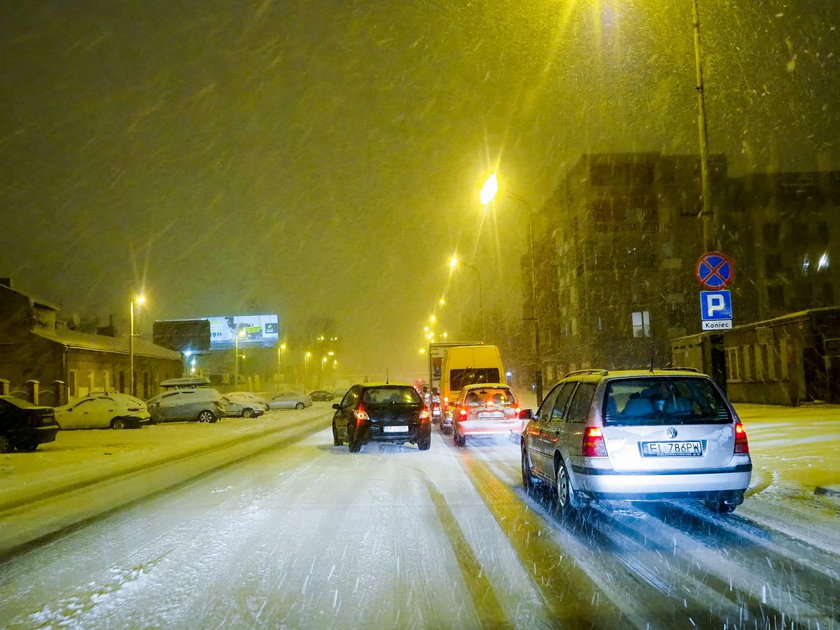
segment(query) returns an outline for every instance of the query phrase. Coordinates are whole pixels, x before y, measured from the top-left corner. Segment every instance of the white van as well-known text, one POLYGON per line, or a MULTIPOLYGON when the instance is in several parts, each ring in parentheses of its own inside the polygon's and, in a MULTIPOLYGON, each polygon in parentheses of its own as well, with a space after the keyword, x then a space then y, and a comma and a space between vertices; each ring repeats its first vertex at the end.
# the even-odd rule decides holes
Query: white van
POLYGON ((454 403, 457 399, 462 388, 468 385, 478 383, 505 383, 505 373, 498 347, 494 345, 483 345, 475 345, 455 346, 447 349, 443 360, 440 384, 441 403, 443 410, 440 427, 444 433, 449 433, 452 429, 454 403))

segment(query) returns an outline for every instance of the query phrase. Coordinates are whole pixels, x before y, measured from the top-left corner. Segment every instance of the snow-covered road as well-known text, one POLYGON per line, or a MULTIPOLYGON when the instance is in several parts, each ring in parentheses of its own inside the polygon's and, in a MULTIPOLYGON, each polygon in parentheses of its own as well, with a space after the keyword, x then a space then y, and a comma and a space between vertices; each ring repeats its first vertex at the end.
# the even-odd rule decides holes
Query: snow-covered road
MULTIPOLYGON (((550 514, 550 504, 523 495, 516 443, 508 439, 477 441, 460 450, 435 430, 432 450, 422 453, 412 446, 367 444, 357 456, 331 444, 328 408, 303 415, 282 417, 285 438, 255 455, 79 525, 17 552, 0 564, 0 626, 12 628, 68 627, 73 628, 505 628, 602 627, 627 628, 770 628, 783 627, 840 628, 840 551, 837 503, 811 495, 806 502, 794 488, 783 483, 757 488, 735 515, 716 516, 699 507, 673 504, 598 504, 575 521, 563 524, 550 514)), ((206 434, 212 426, 180 425, 185 433, 206 434)), ((176 426, 150 428, 176 432, 176 426)))

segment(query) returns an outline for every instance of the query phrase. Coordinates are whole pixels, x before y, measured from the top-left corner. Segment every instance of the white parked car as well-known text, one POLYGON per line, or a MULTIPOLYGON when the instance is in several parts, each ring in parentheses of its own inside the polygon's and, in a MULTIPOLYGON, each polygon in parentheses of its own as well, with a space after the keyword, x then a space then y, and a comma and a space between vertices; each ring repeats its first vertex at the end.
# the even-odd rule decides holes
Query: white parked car
POLYGON ((231 392, 224 395, 224 399, 226 411, 224 415, 235 417, 257 417, 269 410, 269 406, 267 402, 257 395, 250 392, 231 392))
POLYGON ((312 405, 312 399, 309 395, 296 392, 279 392, 274 394, 269 394, 267 400, 271 409, 303 409, 312 405))
POLYGON ((129 428, 136 428, 148 423, 150 416, 147 406, 143 401, 130 395, 116 392, 104 392, 92 394, 73 403, 55 408, 56 419, 62 430, 75 429, 104 428, 122 429, 129 428))

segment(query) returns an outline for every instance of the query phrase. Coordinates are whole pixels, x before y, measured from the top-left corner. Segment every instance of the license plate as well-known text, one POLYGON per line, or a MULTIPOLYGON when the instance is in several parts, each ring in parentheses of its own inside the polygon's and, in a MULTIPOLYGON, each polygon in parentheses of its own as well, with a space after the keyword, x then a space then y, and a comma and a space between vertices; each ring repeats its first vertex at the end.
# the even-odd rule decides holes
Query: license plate
POLYGON ((701 441, 670 441, 668 442, 641 442, 642 454, 645 457, 687 457, 702 456, 701 441))
POLYGON ((383 427, 383 432, 388 433, 400 433, 409 431, 407 426, 401 426, 387 425, 383 427))
POLYGON ((501 412, 479 412, 478 417, 480 419, 500 419, 504 417, 504 414, 501 412))

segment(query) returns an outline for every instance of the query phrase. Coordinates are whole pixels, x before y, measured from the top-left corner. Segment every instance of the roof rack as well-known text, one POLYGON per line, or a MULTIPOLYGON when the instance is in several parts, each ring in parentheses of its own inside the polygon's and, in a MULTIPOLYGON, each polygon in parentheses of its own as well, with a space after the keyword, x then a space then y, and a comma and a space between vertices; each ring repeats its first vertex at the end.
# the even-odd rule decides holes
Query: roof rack
POLYGON ((566 378, 574 375, 585 374, 598 374, 604 376, 609 374, 608 370, 604 369, 596 368, 589 369, 583 369, 570 372, 565 374, 563 378, 566 378))

